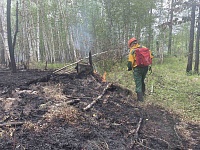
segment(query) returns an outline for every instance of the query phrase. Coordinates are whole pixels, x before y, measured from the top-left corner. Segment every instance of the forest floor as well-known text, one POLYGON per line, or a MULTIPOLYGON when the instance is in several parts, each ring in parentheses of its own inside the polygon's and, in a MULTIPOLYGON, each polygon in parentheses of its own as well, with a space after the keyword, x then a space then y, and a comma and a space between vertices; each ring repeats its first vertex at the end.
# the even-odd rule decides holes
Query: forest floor
POLYGON ((117 84, 102 81, 101 77, 97 74, 91 75, 78 75, 74 72, 69 74, 58 74, 50 76, 51 71, 41 71, 37 70, 21 71, 14 73, 4 69, 0 71, 0 149, 3 150, 141 150, 146 149, 163 150, 167 149, 180 150, 200 150, 200 125, 196 123, 182 121, 179 116, 168 111, 164 108, 154 105, 136 101, 135 94, 117 84))

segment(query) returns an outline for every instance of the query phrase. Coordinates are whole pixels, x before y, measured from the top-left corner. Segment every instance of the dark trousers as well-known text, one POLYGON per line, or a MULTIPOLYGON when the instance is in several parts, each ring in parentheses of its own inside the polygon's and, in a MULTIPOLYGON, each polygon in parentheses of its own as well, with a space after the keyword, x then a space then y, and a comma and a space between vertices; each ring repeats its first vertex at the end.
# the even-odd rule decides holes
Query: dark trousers
POLYGON ((144 81, 147 73, 148 71, 148 66, 146 67, 135 67, 134 70, 133 75, 136 87, 135 91, 138 93, 139 93, 143 92, 144 94, 145 90, 145 85, 144 81))

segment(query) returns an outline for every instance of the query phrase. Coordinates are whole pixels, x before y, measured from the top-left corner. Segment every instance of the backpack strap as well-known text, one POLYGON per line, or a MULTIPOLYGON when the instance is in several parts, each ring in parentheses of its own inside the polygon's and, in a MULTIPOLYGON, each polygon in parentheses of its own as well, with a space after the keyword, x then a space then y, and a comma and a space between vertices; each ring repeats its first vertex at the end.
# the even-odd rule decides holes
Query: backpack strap
POLYGON ((138 48, 142 48, 142 45, 141 45, 138 47, 133 50, 132 50, 131 54, 133 55, 134 54, 136 49, 138 48))
POLYGON ((134 55, 135 51, 135 49, 131 51, 131 54, 134 55))

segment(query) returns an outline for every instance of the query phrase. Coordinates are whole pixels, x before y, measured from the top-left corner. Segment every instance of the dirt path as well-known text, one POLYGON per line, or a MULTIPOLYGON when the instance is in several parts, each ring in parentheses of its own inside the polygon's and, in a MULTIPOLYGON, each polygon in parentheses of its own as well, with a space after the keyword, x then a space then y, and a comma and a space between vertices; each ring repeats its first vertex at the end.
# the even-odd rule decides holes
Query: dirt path
POLYGON ((52 72, 46 72, 35 70, 20 72, 13 74, 5 70, 0 72, 0 149, 5 150, 10 150, 14 149, 19 150, 25 149, 30 150, 117 150, 129 150, 133 149, 137 150, 150 149, 162 150, 169 149, 189 149, 196 150, 200 149, 200 126, 196 124, 181 122, 178 116, 169 112, 158 106, 151 105, 143 106, 136 101, 134 96, 129 90, 122 88, 116 84, 112 84, 107 88, 109 83, 105 82, 101 82, 101 78, 97 75, 85 75, 79 76, 75 73, 67 74, 60 74, 56 76, 51 76, 48 82, 36 82, 29 85, 30 81, 42 81, 38 80, 46 76, 52 72), (87 111, 82 110, 95 100, 99 100, 87 111))

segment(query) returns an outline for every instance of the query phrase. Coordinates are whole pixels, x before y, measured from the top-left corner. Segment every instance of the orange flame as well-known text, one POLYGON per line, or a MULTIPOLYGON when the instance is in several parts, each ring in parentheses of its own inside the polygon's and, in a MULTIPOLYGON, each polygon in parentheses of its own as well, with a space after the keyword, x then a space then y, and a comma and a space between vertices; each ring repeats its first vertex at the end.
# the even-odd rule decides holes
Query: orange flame
POLYGON ((97 74, 97 71, 95 70, 92 72, 95 74, 97 74))
POLYGON ((105 71, 102 77, 102 82, 106 82, 106 75, 107 73, 105 71))

